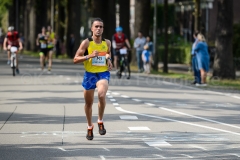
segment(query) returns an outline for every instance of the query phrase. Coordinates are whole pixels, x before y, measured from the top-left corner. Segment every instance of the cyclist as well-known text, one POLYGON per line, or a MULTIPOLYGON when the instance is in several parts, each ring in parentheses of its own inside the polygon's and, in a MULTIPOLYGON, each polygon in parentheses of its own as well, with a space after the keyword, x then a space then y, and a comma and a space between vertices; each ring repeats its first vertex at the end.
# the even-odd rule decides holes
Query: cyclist
POLYGON ((123 30, 124 29, 120 26, 115 29, 116 33, 112 36, 112 42, 114 57, 114 65, 116 69, 117 73, 118 71, 118 67, 119 67, 118 65, 120 57, 120 49, 126 48, 126 45, 130 50, 131 46, 129 42, 128 37, 122 32, 123 30))
POLYGON ((36 40, 36 45, 40 47, 40 54, 39 52, 40 58, 40 64, 42 71, 44 68, 45 60, 48 55, 48 47, 47 49, 48 36, 47 36, 45 27, 42 27, 42 32, 38 34, 38 36, 36 40))
MULTIPOLYGON (((3 46, 4 50, 7 50, 8 58, 7 64, 10 64, 11 63, 10 56, 11 58, 11 54, 10 50, 12 46, 14 46, 18 48, 18 50, 22 50, 23 47, 22 46, 21 39, 20 41, 19 35, 17 31, 15 31, 13 26, 9 26, 11 27, 8 27, 8 32, 4 40, 3 46)), ((16 61, 17 59, 16 73, 19 74, 18 61, 18 56, 17 58, 16 61)))
POLYGON ((51 71, 52 63, 52 57, 53 51, 55 44, 55 34, 52 30, 52 27, 50 26, 47 27, 48 42, 47 49, 48 47, 48 63, 49 61, 48 71, 51 71))

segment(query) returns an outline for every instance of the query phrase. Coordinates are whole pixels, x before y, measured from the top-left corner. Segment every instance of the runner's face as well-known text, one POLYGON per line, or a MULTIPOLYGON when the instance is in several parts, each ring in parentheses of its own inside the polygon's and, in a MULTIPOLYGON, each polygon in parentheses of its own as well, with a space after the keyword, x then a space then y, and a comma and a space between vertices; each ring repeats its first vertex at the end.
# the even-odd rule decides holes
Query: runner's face
POLYGON ((91 31, 92 31, 94 36, 98 37, 102 35, 103 31, 103 23, 99 21, 95 21, 92 25, 91 31))

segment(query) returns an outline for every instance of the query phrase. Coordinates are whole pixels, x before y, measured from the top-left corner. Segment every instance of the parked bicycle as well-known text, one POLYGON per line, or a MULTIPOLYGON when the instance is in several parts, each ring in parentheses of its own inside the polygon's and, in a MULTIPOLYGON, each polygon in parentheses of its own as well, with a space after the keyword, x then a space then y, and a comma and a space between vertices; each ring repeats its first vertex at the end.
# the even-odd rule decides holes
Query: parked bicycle
POLYGON ((127 79, 130 79, 130 67, 128 57, 128 52, 127 48, 122 48, 124 49, 120 49, 119 52, 120 52, 118 60, 120 70, 119 68, 119 71, 117 73, 117 77, 120 79, 122 76, 123 73, 124 75, 127 79))
POLYGON ((18 48, 13 46, 10 48, 11 56, 10 61, 11 59, 10 65, 12 69, 13 76, 15 76, 15 72, 17 68, 16 69, 17 65, 17 56, 18 48))

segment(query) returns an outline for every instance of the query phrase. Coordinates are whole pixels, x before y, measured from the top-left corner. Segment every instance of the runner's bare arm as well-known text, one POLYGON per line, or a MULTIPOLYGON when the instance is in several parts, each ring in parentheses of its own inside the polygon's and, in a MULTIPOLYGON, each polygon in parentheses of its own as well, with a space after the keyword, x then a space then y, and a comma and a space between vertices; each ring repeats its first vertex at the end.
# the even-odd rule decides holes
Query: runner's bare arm
POLYGON ((79 47, 77 51, 73 60, 74 64, 80 63, 83 62, 89 58, 88 56, 84 56, 84 54, 87 49, 89 45, 89 41, 90 40, 86 39, 83 41, 82 42, 79 47))
POLYGON ((106 56, 108 68, 108 70, 112 70, 112 66, 111 57, 111 44, 110 40, 106 40, 106 42, 108 46, 108 50, 106 56))
POLYGON ((110 40, 106 39, 105 39, 108 46, 108 50, 106 55, 106 59, 111 58, 111 44, 110 40))
POLYGON ((36 45, 39 46, 39 33, 36 40, 36 45))

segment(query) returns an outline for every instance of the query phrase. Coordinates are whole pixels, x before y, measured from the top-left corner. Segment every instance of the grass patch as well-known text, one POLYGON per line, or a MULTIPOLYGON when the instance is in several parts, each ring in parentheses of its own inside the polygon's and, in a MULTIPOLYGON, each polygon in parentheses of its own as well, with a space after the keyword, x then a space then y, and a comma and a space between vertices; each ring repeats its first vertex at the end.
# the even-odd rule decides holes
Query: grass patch
MULTIPOLYGON (((231 89, 238 90, 240 91, 240 77, 236 78, 235 80, 217 79, 210 79, 210 77, 207 78, 208 88, 231 89)), ((160 70, 158 71, 153 71, 152 69, 151 74, 156 75, 163 76, 167 78, 178 79, 188 80, 189 82, 189 83, 193 81, 194 80, 193 73, 187 72, 183 73, 185 72, 180 73, 170 70, 169 69, 169 73, 165 73, 160 70)), ((134 65, 132 65, 131 68, 132 71, 138 71, 138 67, 134 65)))

